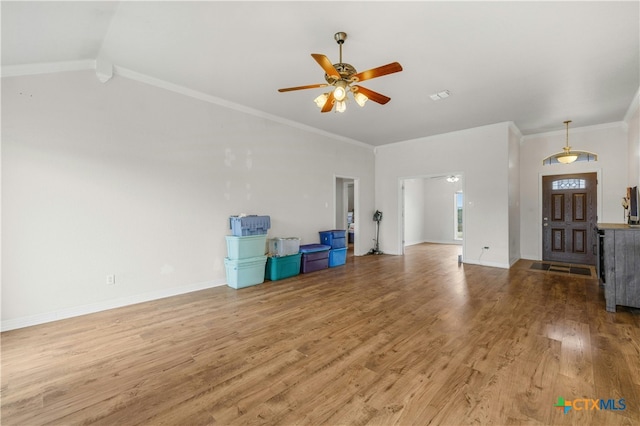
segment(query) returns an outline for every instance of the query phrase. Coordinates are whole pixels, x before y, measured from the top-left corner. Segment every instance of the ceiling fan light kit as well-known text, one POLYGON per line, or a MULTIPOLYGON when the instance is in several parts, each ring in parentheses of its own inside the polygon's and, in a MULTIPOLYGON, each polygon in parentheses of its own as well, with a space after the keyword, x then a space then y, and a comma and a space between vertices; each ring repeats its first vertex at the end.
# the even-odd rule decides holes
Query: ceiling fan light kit
POLYGON ((369 99, 384 106, 391 98, 356 84, 355 83, 402 71, 402 67, 397 61, 386 65, 358 73, 355 67, 342 61, 342 47, 347 37, 346 32, 338 32, 333 36, 339 46, 340 54, 339 62, 334 64, 323 54, 310 54, 325 71, 325 83, 278 89, 282 92, 325 87, 334 87, 331 91, 318 96, 313 100, 323 113, 330 111, 335 107, 335 111, 343 113, 346 109, 346 104, 349 99, 347 95, 350 91, 354 99, 361 108, 369 99))
POLYGON ((592 152, 584 151, 572 150, 569 144, 569 124, 572 120, 563 121, 566 127, 566 144, 563 148, 563 151, 552 155, 543 160, 543 165, 548 165, 560 163, 563 164, 570 164, 575 162, 590 161, 597 161, 598 155, 592 152))

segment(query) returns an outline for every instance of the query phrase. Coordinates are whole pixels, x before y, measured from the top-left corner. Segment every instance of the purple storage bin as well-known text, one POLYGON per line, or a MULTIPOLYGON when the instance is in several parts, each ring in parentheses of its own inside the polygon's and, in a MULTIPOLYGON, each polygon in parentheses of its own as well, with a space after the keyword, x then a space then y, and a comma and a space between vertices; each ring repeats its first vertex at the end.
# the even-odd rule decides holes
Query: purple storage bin
POLYGON ((323 269, 327 269, 329 266, 329 255, 331 247, 326 245, 318 244, 300 245, 300 251, 302 254, 300 273, 307 273, 317 271, 323 269))
POLYGON ((300 253, 311 253, 316 252, 327 251, 331 249, 331 245, 315 244, 308 244, 304 245, 300 245, 299 250, 300 253))

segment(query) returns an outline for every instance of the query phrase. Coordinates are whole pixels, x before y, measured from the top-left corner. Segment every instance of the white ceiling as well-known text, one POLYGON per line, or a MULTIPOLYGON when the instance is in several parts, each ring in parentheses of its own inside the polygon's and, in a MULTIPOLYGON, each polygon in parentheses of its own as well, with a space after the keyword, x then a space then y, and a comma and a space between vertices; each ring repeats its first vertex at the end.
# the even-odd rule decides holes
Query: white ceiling
POLYGON ((290 121, 374 146, 512 120, 524 135, 564 129, 563 120, 573 119, 572 128, 621 121, 640 87, 640 10, 638 1, 564 2, 535 1, 531 2, 438 2, 344 1, 336 2, 312 1, 86 2, 2 2, 2 75, 27 64, 42 64, 101 59, 114 64, 116 70, 128 70, 290 121), (309 54, 321 53, 338 63, 339 49, 333 37, 339 30, 349 34, 343 48, 343 60, 361 71, 397 61, 405 68, 402 72, 369 80, 360 84, 392 98, 383 106, 369 101, 363 109, 350 102, 345 113, 320 113, 312 100, 324 91, 318 88, 279 94, 277 88, 324 83, 324 72, 309 54), (428 95, 445 90, 451 91, 451 97, 435 102, 428 95))

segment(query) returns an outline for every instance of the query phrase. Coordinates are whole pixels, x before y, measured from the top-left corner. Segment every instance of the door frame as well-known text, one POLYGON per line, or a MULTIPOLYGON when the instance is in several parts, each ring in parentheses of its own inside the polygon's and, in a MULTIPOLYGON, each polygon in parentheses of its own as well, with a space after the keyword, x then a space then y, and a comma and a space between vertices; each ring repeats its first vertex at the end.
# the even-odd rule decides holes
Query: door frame
MULTIPOLYGON (((404 184, 405 180, 414 179, 428 179, 440 177, 444 175, 458 175, 462 181, 462 186, 463 198, 466 193, 466 184, 465 173, 461 171, 454 171, 454 172, 431 174, 425 174, 409 176, 402 176, 397 179, 398 191, 398 197, 397 204, 399 213, 397 220, 398 238, 396 242, 397 252, 401 255, 405 255, 405 191, 404 184)), ((463 233, 462 245, 462 259, 466 259, 466 247, 467 241, 463 233)), ((466 225, 467 216, 463 206, 463 230, 467 230, 466 225)))
MULTIPOLYGON (((333 217, 334 229, 341 229, 336 222, 336 214, 338 202, 337 201, 337 195, 336 186, 339 180, 343 179, 352 180, 353 185, 354 219, 354 242, 353 251, 354 255, 358 255, 358 249, 360 245, 360 234, 359 229, 362 218, 360 206, 360 177, 341 175, 333 175, 333 194, 334 206, 333 217)), ((343 205, 345 198, 344 190, 346 185, 343 185, 343 196, 341 201, 343 205)), ((344 204, 342 209, 346 211, 344 204)))
POLYGON ((538 173, 538 213, 536 221, 536 228, 538 247, 537 260, 542 260, 543 256, 543 235, 542 231, 543 205, 543 176, 562 175, 592 173, 596 173, 596 216, 596 224, 602 217, 602 189, 603 185, 601 185, 602 179, 602 168, 587 168, 575 170, 564 170, 566 171, 555 169, 538 173))

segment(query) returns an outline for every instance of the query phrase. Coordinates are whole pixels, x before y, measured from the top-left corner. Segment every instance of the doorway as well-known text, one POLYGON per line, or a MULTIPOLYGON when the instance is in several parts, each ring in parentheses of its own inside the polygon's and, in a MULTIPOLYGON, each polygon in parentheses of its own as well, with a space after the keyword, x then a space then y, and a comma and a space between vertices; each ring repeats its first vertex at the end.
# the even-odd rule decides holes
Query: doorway
POLYGON ((346 230, 347 234, 347 246, 349 254, 357 253, 356 241, 357 215, 359 211, 358 207, 359 203, 359 180, 356 178, 335 176, 335 224, 334 229, 346 230))
POLYGON ((594 265, 596 261, 597 239, 594 231, 597 221, 597 173, 584 173, 580 174, 550 175, 542 177, 542 191, 543 195, 542 210, 542 234, 543 260, 577 264, 594 265))
POLYGON ((404 254, 405 247, 423 243, 431 243, 453 245, 459 245, 459 254, 462 254, 464 245, 464 214, 463 210, 464 202, 464 179, 461 173, 400 178, 400 197, 399 212, 400 226, 399 230, 400 240, 399 253, 404 254))

